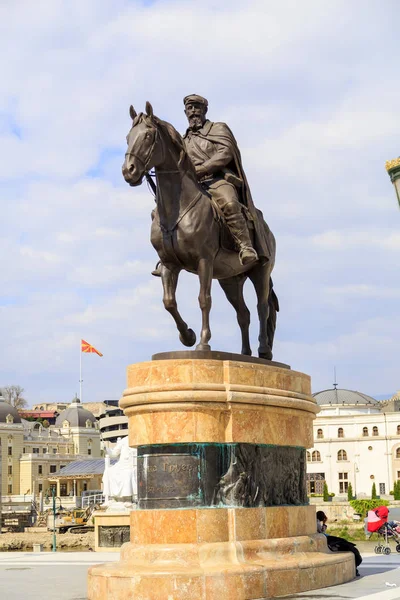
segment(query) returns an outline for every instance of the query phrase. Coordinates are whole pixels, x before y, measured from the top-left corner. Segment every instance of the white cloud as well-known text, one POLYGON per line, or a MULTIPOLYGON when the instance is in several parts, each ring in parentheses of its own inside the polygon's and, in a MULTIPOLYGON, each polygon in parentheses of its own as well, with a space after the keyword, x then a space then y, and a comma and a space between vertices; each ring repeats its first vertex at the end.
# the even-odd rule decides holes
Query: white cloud
MULTIPOLYGON (((400 92, 389 57, 396 55, 398 42, 390 15, 398 6, 390 0, 384 7, 376 3, 311 0, 305 4, 294 0, 217 3, 207 0, 201 6, 181 0, 156 2, 149 6, 131 0, 45 0, 36 5, 28 0, 0 4, 0 52, 3 57, 0 99, 0 190, 2 207, 0 324, 2 340, 0 381, 24 384, 30 400, 53 398, 60 393, 69 399, 75 391, 78 341, 83 336, 104 351, 104 361, 88 361, 91 371, 86 374, 87 395, 117 397, 124 386, 123 373, 126 363, 149 358, 153 352, 181 348, 172 318, 163 310, 161 282, 149 276, 157 257, 149 241, 150 213, 155 203, 145 187, 131 190, 121 177, 130 102, 143 111, 145 99, 152 100, 156 113, 170 121, 181 131, 186 127, 181 98, 196 91, 210 98, 210 119, 228 121, 239 141, 254 196, 277 237, 278 251, 274 280, 282 308, 278 323, 276 358, 312 373, 321 388, 329 385, 332 360, 352 383, 368 393, 398 387, 394 345, 399 337, 397 284, 400 242, 395 194, 384 170, 384 160, 399 155, 398 111, 400 92), (386 320, 377 324, 375 316, 383 314, 386 320)), ((239 334, 234 313, 215 283, 212 319, 214 348, 238 350, 239 334)), ((197 278, 183 275, 178 290, 179 307, 191 327, 200 331, 197 278)), ((249 283, 246 291, 252 311, 252 339, 256 349, 257 324, 255 300, 249 283)))

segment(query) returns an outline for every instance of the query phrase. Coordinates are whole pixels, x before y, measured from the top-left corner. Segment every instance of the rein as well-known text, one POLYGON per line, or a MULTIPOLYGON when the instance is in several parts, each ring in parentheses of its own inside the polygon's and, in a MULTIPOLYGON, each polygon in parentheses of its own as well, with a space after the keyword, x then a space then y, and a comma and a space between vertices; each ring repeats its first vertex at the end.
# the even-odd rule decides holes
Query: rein
POLYGON ((162 225, 160 221, 159 222, 160 228, 163 233, 169 236, 171 236, 178 225, 179 223, 183 218, 197 203, 201 197, 202 195, 202 191, 199 191, 199 192, 182 213, 179 213, 178 217, 172 226, 168 228, 166 228, 162 225))

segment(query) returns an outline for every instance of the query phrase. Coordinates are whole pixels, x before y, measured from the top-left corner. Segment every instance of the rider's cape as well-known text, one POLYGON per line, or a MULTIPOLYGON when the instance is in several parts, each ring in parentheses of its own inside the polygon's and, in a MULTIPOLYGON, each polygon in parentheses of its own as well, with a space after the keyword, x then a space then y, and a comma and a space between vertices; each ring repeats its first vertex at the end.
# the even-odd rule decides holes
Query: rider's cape
POLYGON ((253 201, 247 179, 243 168, 241 156, 236 140, 231 130, 225 123, 219 122, 215 123, 207 120, 201 129, 197 131, 197 135, 214 143, 228 147, 233 155, 233 159, 230 164, 226 165, 227 169, 235 174, 242 182, 241 188, 237 188, 240 202, 247 207, 254 223, 255 235, 255 248, 260 257, 268 259, 271 257, 271 251, 268 245, 268 237, 269 229, 265 222, 261 211, 256 208, 253 201))

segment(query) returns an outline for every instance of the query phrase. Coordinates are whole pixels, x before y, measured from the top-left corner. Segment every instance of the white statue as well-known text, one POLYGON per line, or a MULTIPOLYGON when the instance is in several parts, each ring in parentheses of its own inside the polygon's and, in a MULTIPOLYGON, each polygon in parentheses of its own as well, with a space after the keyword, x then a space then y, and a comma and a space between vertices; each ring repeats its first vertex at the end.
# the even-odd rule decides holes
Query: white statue
POLYGON ((137 470, 136 466, 137 460, 137 450, 129 446, 129 441, 128 436, 118 439, 114 448, 110 449, 106 448, 105 467, 103 475, 103 493, 105 497, 105 504, 108 511, 117 510, 130 510, 137 497, 137 470), (110 466, 110 458, 115 458, 119 457, 118 462, 110 466))

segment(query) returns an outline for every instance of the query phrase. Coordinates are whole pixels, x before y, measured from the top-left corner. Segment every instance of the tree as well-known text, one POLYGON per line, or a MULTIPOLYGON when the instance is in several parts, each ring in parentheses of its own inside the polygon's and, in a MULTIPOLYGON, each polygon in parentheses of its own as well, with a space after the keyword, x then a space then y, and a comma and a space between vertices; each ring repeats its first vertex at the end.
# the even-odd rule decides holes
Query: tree
POLYGON ((351 483, 349 483, 348 488, 347 494, 348 500, 349 501, 353 499, 353 492, 351 483))
POLYGON ((329 495, 328 488, 326 481, 324 482, 323 493, 323 500, 326 502, 328 502, 330 497, 329 495))
POLYGON ((376 486, 375 481, 372 486, 371 497, 372 500, 377 499, 376 486))
POLYGON ((16 385, 12 385, 3 388, 2 392, 5 399, 9 404, 13 406, 19 410, 24 408, 28 406, 28 402, 23 398, 24 389, 20 386, 16 385))
POLYGON ((399 500, 400 498, 400 482, 398 479, 394 484, 393 494, 394 496, 394 500, 399 500))

